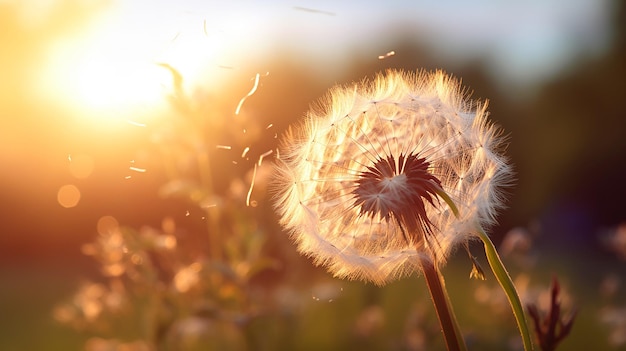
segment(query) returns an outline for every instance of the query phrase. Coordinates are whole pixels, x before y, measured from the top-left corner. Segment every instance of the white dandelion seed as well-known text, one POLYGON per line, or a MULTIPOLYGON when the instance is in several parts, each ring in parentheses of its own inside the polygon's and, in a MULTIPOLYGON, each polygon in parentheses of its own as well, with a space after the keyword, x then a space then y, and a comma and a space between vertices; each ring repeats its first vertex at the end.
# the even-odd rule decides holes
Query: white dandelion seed
POLYGON ((261 166, 264 159, 265 158, 273 153, 273 150, 269 150, 264 153, 260 155, 258 162, 258 166, 261 166))
POLYGON ((241 158, 245 158, 247 154, 250 151, 250 147, 245 147, 245 148, 242 153, 241 156, 241 158))
POLYGON ((357 85, 333 88, 318 108, 311 111, 300 127, 289 130, 283 138, 274 181, 275 205, 281 223, 290 233, 300 252, 313 258, 315 263, 324 266, 337 277, 371 281, 380 285, 420 270, 420 260, 427 259, 440 267, 455 248, 477 237, 475 233, 476 226, 484 227, 492 224, 503 200, 501 188, 510 181, 511 171, 500 151, 503 146, 500 130, 487 121, 486 102, 477 102, 467 99, 458 81, 440 71, 409 73, 391 70, 370 81, 364 81, 357 85))
POLYGON ((130 166, 129 169, 130 170, 140 173, 145 173, 147 170, 145 168, 133 167, 135 166, 130 166))
POLYGON ((387 53, 383 55, 379 55, 378 58, 379 60, 383 60, 384 59, 395 55, 395 51, 391 51, 387 52, 387 53))
POLYGON ((239 114, 243 104, 246 100, 248 98, 253 95, 256 91, 258 87, 260 76, 259 72, 255 76, 255 81, 253 86, 249 92, 240 100, 235 112, 236 116, 237 115, 239 114))

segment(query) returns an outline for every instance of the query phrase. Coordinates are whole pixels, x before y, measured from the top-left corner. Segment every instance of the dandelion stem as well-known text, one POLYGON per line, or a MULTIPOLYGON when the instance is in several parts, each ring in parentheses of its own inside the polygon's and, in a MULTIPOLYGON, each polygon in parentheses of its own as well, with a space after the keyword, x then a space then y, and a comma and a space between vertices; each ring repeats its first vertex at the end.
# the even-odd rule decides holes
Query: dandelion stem
POLYGON ((521 302, 517 291, 509 274, 501 260, 493 243, 483 229, 478 226, 477 231, 479 236, 483 242, 488 261, 495 276, 505 293, 508 299, 514 314, 519 329, 522 337, 525 351, 529 351, 533 350, 533 346, 530 333, 521 302))
POLYGON ((467 349, 461 333, 448 296, 443 278, 434 263, 428 259, 420 256, 420 263, 422 267, 429 292, 435 308, 445 340, 448 351, 466 351, 467 349))
POLYGON ((458 209, 453 201, 447 193, 440 187, 439 186, 436 192, 448 205, 454 214, 458 219, 459 213, 458 209))

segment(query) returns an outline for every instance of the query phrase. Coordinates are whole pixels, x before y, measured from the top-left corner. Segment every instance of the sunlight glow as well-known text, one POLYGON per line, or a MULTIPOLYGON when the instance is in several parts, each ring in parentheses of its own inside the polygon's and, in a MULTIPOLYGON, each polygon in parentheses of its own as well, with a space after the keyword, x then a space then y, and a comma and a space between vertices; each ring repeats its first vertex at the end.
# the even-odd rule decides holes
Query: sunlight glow
POLYGON ((130 60, 124 60, 124 58, 114 58, 101 57, 91 58, 87 57, 80 61, 75 68, 75 75, 68 80, 69 89, 75 89, 76 97, 89 109, 105 109, 113 107, 133 107, 137 104, 148 104, 156 102, 162 95, 161 83, 156 66, 152 67, 139 61, 135 63, 130 60))
POLYGON ((90 176, 94 169, 94 161, 92 157, 88 155, 84 154, 69 155, 68 157, 70 163, 69 168, 71 175, 78 179, 84 179, 90 176))
POLYGON ((148 60, 137 57, 133 57, 133 53, 123 52, 105 52, 98 50, 87 52, 81 52, 70 43, 69 47, 62 48, 56 52, 56 62, 51 63, 47 90, 54 94, 61 101, 68 101, 72 108, 88 116, 105 117, 114 117, 122 119, 137 119, 137 111, 150 111, 159 107, 163 100, 168 85, 171 79, 167 72, 148 60))
POLYGON ((115 1, 109 10, 104 11, 87 27, 52 44, 43 75, 41 87, 43 96, 64 102, 78 112, 90 117, 101 117, 131 120, 138 125, 145 125, 144 117, 165 107, 167 94, 172 90, 172 73, 160 66, 163 62, 179 71, 184 78, 187 86, 196 85, 200 81, 209 81, 206 77, 207 67, 217 67, 215 56, 225 49, 225 41, 219 31, 208 30, 202 18, 189 18, 174 15, 166 18, 176 18, 173 22, 163 22, 163 17, 155 12, 145 13, 145 7, 115 1))

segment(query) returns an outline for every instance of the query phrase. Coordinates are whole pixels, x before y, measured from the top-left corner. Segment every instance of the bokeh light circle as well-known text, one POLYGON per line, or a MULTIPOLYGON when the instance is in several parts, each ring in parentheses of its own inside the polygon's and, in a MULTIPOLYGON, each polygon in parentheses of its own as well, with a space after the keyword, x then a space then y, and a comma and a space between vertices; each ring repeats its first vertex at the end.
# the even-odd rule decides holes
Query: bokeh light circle
POLYGON ((76 206, 80 200, 81 196, 80 190, 76 186, 72 184, 68 184, 60 187, 57 193, 57 200, 60 205, 65 208, 71 208, 76 206))

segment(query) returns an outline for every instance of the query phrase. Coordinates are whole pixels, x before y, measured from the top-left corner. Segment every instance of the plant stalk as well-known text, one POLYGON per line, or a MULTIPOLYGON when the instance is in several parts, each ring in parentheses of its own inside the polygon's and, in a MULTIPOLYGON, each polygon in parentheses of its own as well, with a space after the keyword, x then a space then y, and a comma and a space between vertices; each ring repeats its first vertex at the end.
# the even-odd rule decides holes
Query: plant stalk
MULTIPOLYGON (((207 223, 207 229, 209 237, 209 248, 212 260, 220 261, 222 257, 222 241, 218 225, 219 215, 218 209, 213 208, 209 208, 204 210, 208 218, 207 223)), ((198 153, 197 159, 200 175, 201 184, 206 193, 212 196, 214 193, 210 162, 208 154, 206 150, 198 153)))
POLYGON ((466 351, 467 349, 451 306, 449 298, 445 289, 445 284, 441 275, 434 263, 424 257, 420 257, 420 263, 422 267, 429 292, 435 308, 445 340, 448 351, 466 351))
POLYGON ((513 312, 519 329, 521 334, 525 351, 533 351, 533 345, 529 328, 519 296, 512 280, 509 274, 501 260, 493 243, 483 229, 478 226, 477 231, 479 236, 483 242, 488 261, 495 276, 505 293, 511 306, 513 312))

